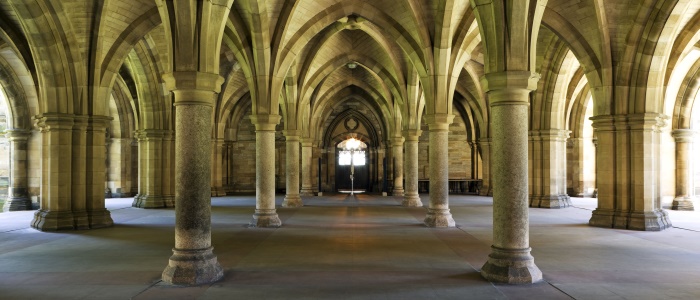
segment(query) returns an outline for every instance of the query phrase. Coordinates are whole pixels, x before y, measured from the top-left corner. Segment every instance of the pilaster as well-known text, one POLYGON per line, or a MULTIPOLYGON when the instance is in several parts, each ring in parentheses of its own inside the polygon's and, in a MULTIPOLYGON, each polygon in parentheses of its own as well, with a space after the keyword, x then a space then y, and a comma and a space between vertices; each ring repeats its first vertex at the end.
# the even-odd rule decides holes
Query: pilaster
POLYGON ((37 127, 39 127, 42 138, 42 148, 41 166, 42 176, 40 206, 31 223, 31 227, 43 231, 51 231, 71 229, 75 229, 71 198, 72 139, 73 135, 73 116, 65 114, 45 114, 37 119, 37 127))
POLYGON ((530 207, 550 208, 565 208, 571 206, 571 202, 569 197, 566 193, 566 140, 568 136, 568 131, 557 129, 550 129, 546 130, 537 130, 529 132, 529 157, 530 207))
POLYGON ((313 190, 312 175, 312 170, 313 140, 309 138, 302 138, 301 143, 302 150, 301 157, 302 161, 301 166, 302 181, 302 185, 300 193, 301 196, 313 196, 314 194, 313 190))
POLYGON ((283 207, 299 207, 304 206, 300 195, 299 184, 299 171, 300 173, 299 163, 300 132, 297 130, 285 130, 284 134, 286 138, 286 195, 282 204, 283 207))
POLYGON ((223 171, 224 166, 223 162, 224 140, 220 138, 216 139, 212 139, 211 144, 212 142, 212 175, 211 173, 212 179, 211 196, 214 197, 224 196, 225 192, 223 186, 223 171))
POLYGON ((692 198, 692 185, 691 181, 693 177, 691 157, 692 146, 693 140, 697 133, 696 131, 688 129, 679 129, 671 131, 676 143, 676 196, 672 203, 672 209, 677 210, 694 211, 694 206, 692 198))
POLYGON ((105 208, 105 195, 104 191, 106 170, 105 165, 106 144, 105 140, 106 136, 106 129, 111 118, 104 116, 91 116, 88 120, 86 141, 87 156, 84 176, 86 176, 86 209, 90 228, 104 228, 113 226, 113 221, 111 217, 111 213, 105 208))
POLYGON ((10 184, 8 188, 8 195, 3 206, 3 212, 11 211, 32 210, 32 204, 28 194, 28 165, 27 158, 28 152, 27 141, 31 133, 29 130, 17 129, 10 129, 6 131, 6 136, 10 144, 10 184))
POLYGON ((139 180, 138 193, 134 198, 133 207, 144 208, 161 208, 168 207, 163 196, 163 187, 162 183, 163 175, 163 158, 166 156, 163 150, 163 141, 166 131, 158 129, 145 129, 137 132, 139 155, 138 159, 139 163, 138 176, 139 180))

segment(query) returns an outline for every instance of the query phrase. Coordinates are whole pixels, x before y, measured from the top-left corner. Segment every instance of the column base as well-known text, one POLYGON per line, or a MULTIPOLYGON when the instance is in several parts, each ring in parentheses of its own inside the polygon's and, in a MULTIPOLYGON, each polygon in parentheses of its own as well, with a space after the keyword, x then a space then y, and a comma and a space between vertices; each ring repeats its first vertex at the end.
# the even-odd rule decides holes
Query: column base
POLYGON ((424 224, 428 227, 445 228, 451 227, 455 227, 456 224, 451 214, 448 209, 433 209, 429 208, 426 216, 424 220, 424 224))
POLYGON ((688 211, 694 211, 694 205, 692 199, 688 197, 678 197, 673 200, 671 209, 673 210, 688 211))
POLYGON ((72 211, 74 224, 74 229, 79 230, 90 229, 90 222, 87 211, 72 211))
POLYGON ((423 205, 422 201, 418 195, 405 195, 403 200, 402 202, 402 206, 407 207, 422 207, 423 205))
POLYGON ((216 255, 213 254, 213 246, 205 249, 185 250, 187 249, 173 249, 174 254, 170 257, 168 265, 162 273, 162 278, 163 282, 174 285, 198 285, 210 283, 220 280, 223 276, 223 269, 218 262, 216 255))
POLYGON ((224 187, 216 187, 211 189, 211 197, 215 197, 224 196, 226 195, 225 190, 222 188, 224 187))
POLYGON ((277 210, 271 209, 273 210, 256 210, 256 211, 250 224, 249 225, 250 227, 269 228, 279 228, 282 224, 276 211, 277 210))
POLYGON ((2 209, 4 212, 15 211, 31 210, 32 206, 31 199, 27 197, 8 197, 5 201, 5 202, 2 209))
POLYGON ((291 208, 302 207, 303 203, 301 197, 298 195, 287 195, 284 199, 282 205, 282 207, 291 208))
POLYGON ((628 213, 609 210, 597 209, 593 213, 591 218, 589 221, 589 225, 597 227, 635 230, 648 231, 659 231, 672 227, 671 223, 666 212, 660 209, 648 212, 638 212, 628 213))
POLYGON ((592 216, 589 222, 589 226, 608 228, 613 228, 615 217, 614 211, 610 210, 597 208, 592 212, 592 216))
POLYGON ((548 195, 546 196, 530 196, 530 207, 546 208, 555 209, 559 209, 569 207, 572 205, 569 195, 548 195))
POLYGON ((398 196, 400 197, 404 196, 404 189, 395 189, 392 191, 392 195, 394 196, 398 196))
POLYGON ((542 274, 538 267, 534 264, 534 259, 530 254, 530 248, 522 249, 504 249, 492 246, 492 251, 486 264, 482 267, 481 274, 485 279, 492 282, 512 284, 529 284, 538 282, 542 280, 542 274))
POLYGON ((88 212, 89 224, 90 228, 94 229, 112 227, 114 223, 113 222, 110 211, 106 209, 100 209, 98 210, 93 210, 88 212))
POLYGON ((313 196, 315 195, 313 190, 309 189, 304 189, 302 188, 300 192, 300 196, 313 196))
POLYGON ((175 197, 171 195, 172 196, 162 196, 163 201, 165 208, 174 208, 175 206, 175 197))
MULTIPOLYGON (((143 208, 147 209, 158 208, 163 208, 168 207, 163 196, 151 195, 136 195, 132 204, 132 207, 143 208)), ((171 198, 170 202, 171 201, 175 202, 171 198)))
POLYGON ((662 209, 658 209, 653 211, 647 212, 636 213, 634 212, 629 214, 629 218, 628 229, 634 230, 649 231, 661 231, 671 227, 671 223, 668 217, 668 213, 662 209))
POLYGON ((41 209, 35 213, 32 221, 30 225, 31 227, 41 231, 50 231, 67 230, 71 230, 75 229, 74 225, 73 214, 71 211, 47 211, 41 209))

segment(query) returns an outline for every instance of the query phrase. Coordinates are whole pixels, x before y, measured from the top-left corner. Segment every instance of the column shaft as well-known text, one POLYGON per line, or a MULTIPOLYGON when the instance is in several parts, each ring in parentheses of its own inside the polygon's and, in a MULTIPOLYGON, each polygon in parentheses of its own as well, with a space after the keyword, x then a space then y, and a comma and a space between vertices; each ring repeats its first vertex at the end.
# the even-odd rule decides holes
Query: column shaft
POLYGON ((302 180, 302 187, 300 192, 301 196, 313 196, 312 169, 312 156, 313 152, 312 145, 313 145, 311 141, 307 139, 304 139, 301 144, 302 146, 302 164, 301 168, 302 180))
POLYGON ((250 225, 257 227, 277 227, 281 226, 281 222, 275 208, 275 126, 280 122, 280 115, 255 115, 250 118, 256 128, 256 210, 250 225))
POLYGON ((300 196, 299 183, 299 174, 300 170, 299 165, 299 154, 300 140, 298 132, 285 131, 286 141, 286 195, 282 205, 284 207, 299 207, 304 205, 300 196))
POLYGON ((694 210, 694 207, 692 199, 692 172, 690 156, 692 147, 693 138, 695 134, 695 131, 686 129, 681 129, 672 131, 672 134, 676 141, 676 196, 672 203, 672 210, 686 210, 690 211, 694 210))
POLYGON ((224 196, 223 185, 222 178, 223 180, 223 162, 222 164, 223 155, 224 139, 214 139, 211 141, 212 145, 212 175, 212 181, 211 194, 213 197, 224 196))
POLYGON ((449 199, 448 142, 449 126, 454 118, 454 115, 440 114, 426 116, 429 126, 430 133, 429 146, 429 168, 430 176, 429 197, 430 201, 427 215, 424 221, 425 225, 429 227, 455 227, 455 222, 449 210, 449 199))
POLYGON ((396 137, 392 139, 392 146, 394 162, 394 179, 393 181, 394 185, 392 193, 393 196, 404 196, 404 137, 396 137))
POLYGON ((404 132, 405 141, 404 145, 405 149, 404 165, 405 177, 405 189, 404 198, 402 204, 403 206, 412 207, 422 207, 423 205, 418 192, 419 167, 418 166, 418 148, 419 138, 421 134, 421 130, 408 130, 404 132))
POLYGON ((105 161, 106 147, 105 138, 106 130, 109 121, 109 117, 101 116, 91 116, 88 122, 87 131, 87 143, 86 141, 87 155, 86 164, 84 176, 86 176, 86 209, 90 228, 103 228, 113 226, 113 221, 111 217, 111 213, 105 208, 105 176, 106 170, 105 161))
POLYGON ((493 187, 492 183, 491 168, 491 138, 483 138, 478 140, 482 161, 482 184, 479 193, 482 196, 487 196, 492 195, 493 187))
POLYGON ((27 130, 14 129, 6 130, 6 136, 10 143, 10 185, 8 189, 8 195, 3 206, 3 211, 9 211, 32 210, 32 204, 28 194, 28 164, 27 160, 28 150, 27 140, 31 132, 27 130))

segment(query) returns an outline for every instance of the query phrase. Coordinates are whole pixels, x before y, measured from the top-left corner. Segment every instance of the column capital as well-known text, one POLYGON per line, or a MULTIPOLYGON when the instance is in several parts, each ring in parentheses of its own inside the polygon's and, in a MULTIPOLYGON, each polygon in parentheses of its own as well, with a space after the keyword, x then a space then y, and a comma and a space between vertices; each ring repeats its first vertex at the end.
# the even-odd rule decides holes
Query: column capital
POLYGON ((29 137, 31 135, 31 131, 24 129, 9 129, 5 131, 5 137, 9 139, 11 141, 26 141, 29 137))
POLYGON ((301 131, 299 130, 283 130, 283 134, 287 139, 296 137, 297 141, 301 139, 301 131))
POLYGON ((95 115, 97 116, 90 116, 88 120, 88 127, 91 128, 100 130, 105 129, 108 127, 113 118, 108 116, 99 116, 95 115))
POLYGON ((676 129, 671 132, 672 137, 675 138, 676 142, 692 142, 696 135, 697 135, 697 131, 689 129, 676 129))
POLYGON ((403 135, 406 141, 418 141, 422 133, 422 130, 418 129, 408 129, 410 130, 405 130, 403 131, 403 135))
POLYGON ((220 92, 224 79, 218 74, 193 71, 181 71, 177 72, 167 73, 162 75, 166 89, 173 92, 174 96, 174 105, 202 105, 213 106, 215 101, 216 94, 220 92))
POLYGON ((301 143, 302 147, 313 147, 314 141, 313 139, 308 137, 303 137, 305 138, 301 138, 301 143))
POLYGON ((539 74, 527 71, 505 71, 486 74, 480 79, 485 92, 488 93, 489 106, 512 105, 529 105, 529 94, 537 88, 537 83, 540 78, 539 74))
POLYGON ((72 117, 74 118, 73 127, 74 130, 86 130, 89 124, 89 118, 88 116, 80 115, 76 115, 72 117))
POLYGON ((633 114, 627 115, 627 122, 631 130, 645 130, 658 131, 666 125, 666 121, 668 118, 668 116, 662 114, 656 113, 643 113, 641 114, 633 114))
POLYGON ((255 125, 256 131, 275 131, 276 124, 279 124, 281 117, 280 115, 275 115, 271 114, 263 115, 260 114, 256 115, 251 115, 250 118, 253 125, 255 125))
POLYGON ((533 130, 529 131, 530 140, 535 139, 544 140, 565 141, 569 137, 570 131, 561 129, 544 129, 540 130, 533 130))
POLYGON ((168 130, 154 129, 143 129, 135 132, 135 137, 139 140, 145 140, 162 139, 167 134, 165 133, 170 131, 168 130))
POLYGON ((404 141, 405 141, 404 137, 393 137, 390 139, 391 141, 392 146, 399 146, 403 145, 404 141))
POLYGON ((74 115, 70 114, 52 113, 47 113, 35 117, 36 122, 36 126, 43 132, 54 130, 68 130, 72 129, 74 122, 74 115))
POLYGON ((453 114, 448 114, 440 113, 442 114, 437 114, 425 115, 425 119, 429 127, 429 131, 449 131, 449 126, 453 121, 455 117, 453 114))

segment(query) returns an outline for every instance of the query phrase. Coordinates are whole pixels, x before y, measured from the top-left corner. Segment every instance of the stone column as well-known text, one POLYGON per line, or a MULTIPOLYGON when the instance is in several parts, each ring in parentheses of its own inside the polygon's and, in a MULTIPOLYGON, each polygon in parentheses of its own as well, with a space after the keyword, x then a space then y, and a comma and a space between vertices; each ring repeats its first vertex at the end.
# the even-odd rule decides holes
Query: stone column
POLYGON ((174 142, 175 134, 171 129, 163 131, 162 147, 163 153, 161 161, 161 197, 164 207, 175 207, 175 163, 174 142))
POLYGON ((491 177, 491 138, 482 138, 478 140, 482 161, 482 186, 480 190, 479 195, 484 196, 491 196, 493 187, 491 177))
POLYGON ((250 118, 256 129, 256 210, 250 225, 256 227, 277 227, 281 226, 281 222, 275 208, 275 128, 281 119, 279 115, 254 115, 250 118))
POLYGON ((45 114, 38 119, 37 124, 41 131, 42 138, 41 155, 41 186, 40 209, 35 213, 30 227, 43 231, 55 231, 75 228, 73 217, 71 197, 71 172, 72 158, 73 116, 65 114, 45 114))
POLYGON ((223 184, 224 188, 224 193, 227 194, 233 191, 233 181, 231 164, 233 148, 233 141, 225 140, 224 143, 224 156, 223 160, 224 172, 223 184))
POLYGON ((486 74, 482 81, 488 96, 491 109, 492 139, 492 165, 494 186, 493 195, 493 240, 492 251, 481 272, 482 276, 490 281, 514 284, 538 282, 543 278, 530 253, 529 238, 528 191, 528 109, 530 92, 536 88, 538 79, 533 73, 512 71, 486 74))
POLYGON ((222 181, 223 173, 223 155, 224 139, 212 139, 212 155, 212 182, 211 193, 212 197, 224 196, 223 185, 222 181))
POLYGON ((423 205, 418 192, 419 167, 418 164, 418 148, 419 138, 422 132, 421 130, 404 130, 405 144, 404 143, 405 151, 404 163, 405 171, 405 184, 406 182, 404 197, 402 204, 403 206, 412 207, 422 207, 423 205))
POLYGON ((211 243, 211 147, 212 113, 215 99, 224 78, 216 74, 191 71, 170 73, 163 75, 167 88, 173 92, 176 117, 175 143, 175 246, 168 265, 163 272, 162 277, 163 281, 170 284, 181 284, 194 285, 213 282, 223 277, 223 270, 218 262, 211 243))
POLYGON ((672 135, 675 139, 676 143, 676 196, 672 203, 672 210, 682 210, 693 211, 694 207, 692 199, 692 175, 691 152, 693 139, 696 133, 694 130, 686 129, 677 129, 672 131, 672 135))
POLYGON ((72 145, 71 150, 72 154, 71 175, 71 198, 74 223, 75 229, 89 229, 89 222, 86 203, 87 199, 86 194, 87 190, 86 173, 87 142, 87 138, 88 116, 74 116, 74 122, 72 130, 72 145))
POLYGON ((131 192, 129 173, 131 162, 129 153, 131 149, 131 139, 127 138, 111 138, 109 144, 109 166, 107 182, 107 186, 110 190, 112 197, 117 198, 125 197, 131 192))
POLYGON ((301 143, 302 149, 302 164, 301 168, 302 180, 301 196, 313 196, 313 183, 312 172, 313 168, 312 161, 313 147, 313 141, 309 138, 304 138, 301 143))
POLYGON ((27 163, 28 149, 27 140, 31 133, 30 131, 21 129, 10 129, 6 131, 6 136, 10 144, 10 184, 8 190, 8 195, 3 206, 3 212, 11 211, 32 210, 32 204, 28 194, 28 161, 27 163))
POLYGON ((163 191, 162 184, 163 172, 162 163, 167 155, 163 150, 162 144, 165 131, 154 129, 146 129, 138 132, 139 152, 138 163, 139 161, 138 176, 139 180, 138 193, 134 198, 132 206, 140 208, 161 208, 168 207, 164 201, 162 191, 163 191))
POLYGON ((394 174, 393 187, 392 196, 404 196, 404 188, 403 184, 404 178, 404 137, 395 137, 391 139, 392 143, 392 147, 394 162, 394 174))
POLYGON ((105 207, 105 164, 106 144, 105 140, 106 136, 106 130, 111 118, 104 116, 92 116, 88 119, 86 146, 87 153, 86 166, 86 172, 82 174, 86 179, 86 209, 90 228, 103 228, 113 226, 113 221, 111 217, 111 213, 105 207))
POLYGON ((286 130, 284 134, 286 138, 286 195, 282 204, 283 207, 300 207, 304 205, 300 196, 299 183, 299 156, 300 138, 298 130, 286 130))
POLYGON ((426 120, 428 124, 430 132, 429 149, 429 170, 430 174, 429 193, 429 203, 428 212, 424 221, 425 225, 429 227, 455 227, 455 222, 449 210, 449 201, 448 142, 449 126, 454 119, 454 115, 444 114, 426 115, 426 120))
POLYGON ((569 197, 566 193, 566 159, 565 155, 568 132, 564 130, 554 129, 547 130, 535 130, 529 132, 531 149, 529 158, 532 163, 529 167, 531 171, 529 176, 531 184, 530 206, 544 208, 565 208, 571 206, 571 202, 569 197))

